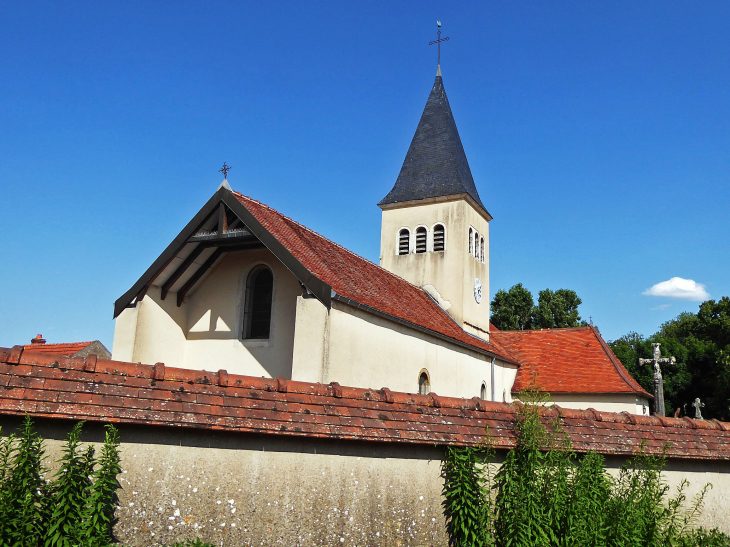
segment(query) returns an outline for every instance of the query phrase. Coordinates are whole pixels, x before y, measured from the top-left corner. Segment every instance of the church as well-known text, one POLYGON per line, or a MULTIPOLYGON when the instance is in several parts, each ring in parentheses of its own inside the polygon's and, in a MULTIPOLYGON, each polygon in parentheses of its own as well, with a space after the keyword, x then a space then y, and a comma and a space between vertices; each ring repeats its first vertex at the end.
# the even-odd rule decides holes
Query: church
POLYGON ((112 354, 113 360, 198 370, 226 369, 230 374, 377 389, 385 386, 394 391, 508 402, 530 386, 549 393, 552 400, 565 408, 648 414, 650 395, 630 376, 594 327, 529 331, 499 331, 489 323, 489 223, 493 220, 477 190, 445 91, 440 67, 393 189, 377 204, 382 211, 379 265, 357 255, 259 201, 232 190, 226 180, 140 278, 114 305, 115 330, 112 354))

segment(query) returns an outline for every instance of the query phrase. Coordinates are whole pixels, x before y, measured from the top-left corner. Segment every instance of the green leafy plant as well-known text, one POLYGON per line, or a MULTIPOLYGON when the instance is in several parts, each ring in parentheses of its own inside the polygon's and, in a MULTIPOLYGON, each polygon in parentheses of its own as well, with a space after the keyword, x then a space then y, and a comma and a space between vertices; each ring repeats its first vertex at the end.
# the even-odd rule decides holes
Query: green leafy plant
POLYGON ((96 460, 93 445, 81 450, 80 439, 83 423, 77 424, 68 435, 64 446, 59 468, 53 479, 47 483, 42 476, 46 470, 41 466, 45 452, 43 441, 35 431, 33 422, 27 414, 19 432, 4 439, 0 436, 0 535, 0 547, 103 547, 113 540, 112 529, 116 504, 116 491, 119 487, 116 476, 120 473, 117 430, 111 425, 106 426, 106 437, 100 461, 96 460))
POLYGON ((730 547, 730 537, 716 530, 695 529, 696 521, 702 510, 705 494, 712 485, 707 484, 687 507, 686 491, 689 483, 684 480, 672 495, 662 476, 666 456, 649 455, 643 444, 614 478, 606 471, 603 457, 594 453, 577 455, 561 428, 560 417, 555 411, 547 413, 548 400, 544 394, 533 390, 520 395, 515 422, 516 447, 508 452, 494 477, 489 474, 487 462, 492 453, 476 448, 446 447, 444 463, 444 504, 451 544, 456 547, 567 547, 571 546, 602 547, 730 547))

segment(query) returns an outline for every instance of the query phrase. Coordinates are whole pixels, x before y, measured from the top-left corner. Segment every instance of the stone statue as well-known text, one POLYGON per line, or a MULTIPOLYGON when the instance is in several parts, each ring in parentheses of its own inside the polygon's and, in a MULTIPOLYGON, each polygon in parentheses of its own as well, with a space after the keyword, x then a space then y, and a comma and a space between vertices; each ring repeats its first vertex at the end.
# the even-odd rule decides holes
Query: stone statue
POLYGON ((699 398, 696 398, 692 404, 692 405, 695 409, 695 419, 703 420, 703 417, 701 413, 701 408, 705 406, 705 404, 701 402, 699 398))

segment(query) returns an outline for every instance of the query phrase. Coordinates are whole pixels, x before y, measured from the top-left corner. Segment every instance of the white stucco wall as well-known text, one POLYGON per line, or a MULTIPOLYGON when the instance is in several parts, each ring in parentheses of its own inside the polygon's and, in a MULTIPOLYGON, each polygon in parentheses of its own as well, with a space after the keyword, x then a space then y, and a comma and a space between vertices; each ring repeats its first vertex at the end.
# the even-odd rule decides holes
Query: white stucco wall
MULTIPOLYGON (((582 394, 550 393, 548 404, 555 404, 563 408, 574 409, 586 409, 591 408, 598 411, 605 412, 627 412, 632 414, 645 415, 649 415, 649 403, 648 399, 639 395, 627 393, 625 394, 620 393, 616 394, 607 393, 590 394, 592 393, 582 394)), ((519 400, 519 394, 513 393, 514 400, 519 400)))
MULTIPOLYGON (((423 369, 429 374, 431 390, 439 395, 470 398, 480 396, 482 383, 486 384, 487 398, 492 397, 491 359, 487 356, 393 322, 335 300, 329 313, 318 301, 299 297, 293 369, 293 377, 298 380, 327 383, 335 380, 343 385, 377 389, 385 386, 392 390, 413 393, 418 392, 418 379, 423 369)), ((495 399, 511 401, 511 390, 517 367, 507 365, 498 360, 495 364, 495 399)))
POLYGON ((649 415, 649 402, 647 398, 639 396, 636 394, 551 394, 552 401, 558 405, 566 408, 575 409, 581 409, 592 408, 599 411, 614 412, 627 412, 640 415, 649 415))
POLYGON ((152 285, 143 299, 136 307, 124 310, 117 319, 112 357, 119 360, 152 364, 159 362, 175 367, 210 370, 227 369, 230 373, 258 376, 291 378, 291 368, 297 295, 302 293, 297 279, 265 248, 228 254, 207 274, 192 293, 188 294, 181 306, 177 308, 176 295, 171 293, 162 301, 159 286, 152 285), (272 271, 274 280, 271 337, 267 340, 242 340, 245 284, 249 271, 260 264, 266 264, 272 271))

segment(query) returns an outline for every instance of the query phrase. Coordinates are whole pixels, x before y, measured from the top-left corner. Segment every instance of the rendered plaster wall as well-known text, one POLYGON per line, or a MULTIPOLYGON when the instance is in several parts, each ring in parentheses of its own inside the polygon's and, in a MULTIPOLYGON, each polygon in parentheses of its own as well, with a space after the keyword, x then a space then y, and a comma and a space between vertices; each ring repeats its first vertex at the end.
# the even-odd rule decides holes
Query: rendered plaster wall
MULTIPOLYGON (((158 428, 146 430, 121 426, 123 475, 115 532, 121 544, 131 547, 152 547, 196 537, 224 547, 255 546, 415 546, 448 545, 442 509, 441 451, 433 447, 335 442, 304 439, 186 431, 158 428)), ((62 441, 47 441, 49 465, 61 456, 62 441)), ((87 438, 101 439, 101 432, 87 423, 87 438)), ((44 433, 60 438, 59 424, 51 424, 44 433)))
POLYGON ((301 294, 300 282, 266 248, 229 253, 207 276, 187 301, 187 340, 184 368, 215 370, 225 368, 230 373, 257 376, 291 378, 291 369, 297 296, 301 294), (274 282, 272 303, 271 334, 268 340, 242 340, 246 280, 251 270, 260 265, 265 265, 272 271, 274 282))
POLYGON ((450 315, 469 332, 488 340, 489 318, 489 225, 487 219, 463 198, 448 197, 386 206, 382 213, 380 262, 382 267, 420 287, 433 286, 445 303, 445 307, 450 315), (485 238, 485 259, 484 264, 469 254, 469 230, 470 226, 485 238), (415 254, 415 231, 421 225, 428 229, 428 252, 420 254, 415 254), (433 252, 433 225, 441 222, 445 227, 445 251, 433 252), (411 235, 411 254, 398 255, 398 234, 402 228, 409 228, 411 235), (482 287, 482 300, 478 305, 474 296, 474 284, 478 277, 482 287), (476 325, 480 330, 465 324, 476 325))
MULTIPOLYGON (((435 546, 448 544, 442 507, 441 449, 427 445, 409 445, 394 443, 364 443, 132 426, 121 426, 123 472, 115 532, 121 543, 133 547, 152 547, 196 537, 225 547, 238 546, 435 546)), ((669 461, 663 477, 672 490, 685 478, 690 484, 686 492, 689 501, 709 481, 713 486, 705 498, 705 508, 697 524, 730 532, 730 462, 669 461)), ((39 422, 39 431, 46 439, 47 465, 52 473, 61 454, 62 440, 72 423, 56 421, 39 422)), ((103 433, 99 424, 85 424, 83 442, 102 440, 103 433)), ((606 467, 613 475, 617 475, 624 458, 607 458, 606 467)), ((5 436, 12 431, 20 419, 0 418, 5 436)))
POLYGON ((551 400, 558 405, 566 408, 577 409, 581 409, 592 408, 599 411, 616 412, 627 412, 640 415, 648 415, 649 411, 649 403, 647 398, 638 396, 635 394, 551 394, 551 400))
MULTIPOLYGON (((342 385, 377 389, 384 387, 409 393, 418 393, 418 378, 424 369, 429 376, 431 391, 443 396, 472 398, 480 396, 482 383, 486 385, 487 399, 491 398, 491 359, 487 356, 393 322, 335 300, 329 313, 317 300, 300 298, 298 302, 296 334, 294 349, 293 376, 295 380, 327 383, 335 380, 342 385)), ((495 396, 498 401, 511 401, 511 389, 517 369, 498 360, 495 364, 495 396)))
POLYGON ((117 319, 112 356, 117 360, 152 364, 163 361, 167 366, 212 371, 224 368, 230 373, 257 376, 291 378, 291 368, 297 295, 302 293, 297 280, 266 248, 229 253, 206 275, 191 294, 187 295, 181 306, 177 307, 176 296, 173 292, 162 301, 159 287, 152 285, 143 300, 134 308, 125 309, 117 319), (271 337, 267 340, 242 340, 246 279, 251 269, 261 264, 269 266, 274 278, 271 337))
POLYGON ((144 297, 135 307, 123 310, 116 320, 112 357, 116 360, 149 364, 163 362, 170 366, 183 366, 185 354, 187 311, 185 303, 178 309, 174 295, 162 301, 159 287, 151 286, 144 297))

